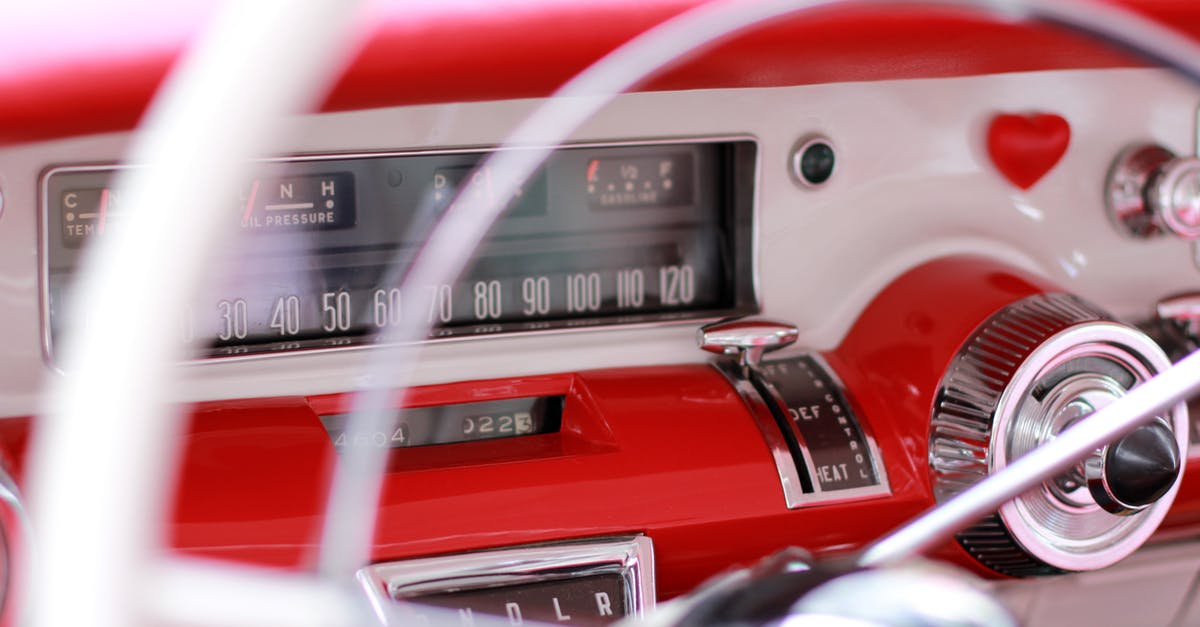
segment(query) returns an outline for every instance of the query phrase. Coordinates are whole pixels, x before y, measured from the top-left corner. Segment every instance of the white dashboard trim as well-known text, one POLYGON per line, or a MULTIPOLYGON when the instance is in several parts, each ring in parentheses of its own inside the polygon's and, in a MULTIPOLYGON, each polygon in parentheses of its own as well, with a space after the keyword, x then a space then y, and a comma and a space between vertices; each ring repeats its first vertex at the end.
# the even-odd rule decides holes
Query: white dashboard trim
MULTIPOLYGON (((1161 69, 1121 69, 1018 73, 958 78, 885 81, 774 88, 650 92, 623 95, 577 132, 572 141, 603 143, 649 137, 703 138, 728 135, 757 138, 760 152, 755 241, 762 315, 789 321, 801 328, 800 346, 813 351, 834 347, 872 297, 900 273, 925 261, 948 254, 982 254, 1043 276, 1123 317, 1146 317, 1159 296, 1192 288, 1198 276, 1186 243, 1165 238, 1136 242, 1115 232, 1104 213, 1103 182, 1110 161, 1127 143, 1152 140, 1180 153, 1193 151, 1198 94, 1161 69), (1069 119, 1072 145, 1054 171, 1028 191, 1015 190, 993 171, 986 153, 983 130, 993 114, 998 112, 1051 111, 1069 119), (837 143, 839 172, 820 190, 799 189, 788 175, 787 159, 798 138, 817 133, 837 143)), ((117 161, 129 144, 128 134, 112 134, 6 147, 0 151, 0 185, 7 206, 0 220, 0 416, 28 415, 38 410, 38 391, 51 371, 42 359, 38 272, 38 188, 42 171, 55 164, 117 161)), ((416 384, 627 366, 703 362, 706 355, 695 348, 693 325, 667 327, 606 329, 425 346, 416 384)), ((278 154, 445 149, 494 145, 538 103, 534 99, 394 108, 300 116, 278 154)), ((350 391, 370 382, 361 350, 319 354, 301 353, 238 361, 214 360, 184 366, 185 384, 173 394, 179 402, 350 391)))

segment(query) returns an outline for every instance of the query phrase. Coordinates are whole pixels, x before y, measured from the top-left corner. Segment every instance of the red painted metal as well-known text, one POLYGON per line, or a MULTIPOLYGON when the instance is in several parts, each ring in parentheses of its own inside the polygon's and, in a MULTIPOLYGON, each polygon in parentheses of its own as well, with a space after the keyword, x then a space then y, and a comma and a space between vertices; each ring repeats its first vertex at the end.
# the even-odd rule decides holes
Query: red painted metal
MULTIPOLYGON (((926 464, 929 415, 935 390, 949 360, 978 324, 1004 305, 1054 286, 989 260, 962 257, 936 261, 911 270, 879 294, 854 325, 842 345, 824 355, 844 383, 882 450, 893 492, 892 496, 787 511, 774 467, 762 437, 737 394, 714 369, 702 365, 632 368, 420 387, 395 398, 395 406, 422 406, 540 395, 565 395, 566 401, 560 433, 394 451, 385 480, 373 555, 379 561, 570 538, 645 532, 655 542, 659 591, 664 598, 678 595, 733 564, 748 563, 790 544, 834 554, 853 551, 933 504, 926 464)), ((193 410, 168 537, 175 548, 185 553, 291 568, 312 566, 330 472, 337 455, 317 416, 346 411, 353 401, 350 394, 203 403, 193 410)), ((1200 482, 1187 480, 1166 527, 1171 535, 1200 529, 1200 482)), ((0 456, 20 478, 29 420, 0 420, 0 456)), ((942 553, 965 563, 970 561, 954 546, 942 553)))
MULTIPOLYGON (((385 484, 374 558, 384 560, 576 537, 643 532, 653 537, 658 554, 659 584, 664 597, 681 593, 734 562, 749 562, 790 543, 834 553, 855 549, 932 504, 925 462, 929 408, 946 363, 977 324, 1007 303, 1052 287, 986 260, 961 258, 934 262, 910 272, 882 292, 858 320, 842 345, 826 355, 878 439, 894 493, 892 497, 788 511, 763 440, 736 394, 714 370, 703 366, 640 368, 422 387, 395 399, 397 408, 560 393, 567 397, 562 432, 513 440, 480 442, 395 451, 385 484)), ((349 409, 349 394, 207 403, 196 407, 186 443, 170 537, 174 546, 188 553, 288 567, 310 566, 335 449, 316 417, 349 409)), ((26 421, 5 421, 0 427, 3 454, 19 475, 27 434, 26 421)), ((1173 524, 1196 524, 1200 493, 1187 486, 1181 494, 1173 524)))
MULTIPOLYGON (((705 0, 575 0, 568 2, 505 1, 497 2, 448 3, 377 3, 357 55, 326 101, 325 109, 339 110, 403 104, 544 96, 585 66, 638 33, 705 0)), ((844 81, 955 76, 1030 70, 1126 66, 1136 63, 1118 53, 1048 27, 999 24, 957 11, 915 9, 886 11, 846 10, 814 12, 731 40, 652 80, 644 90, 805 84, 844 81)), ((216 3, 204 0, 125 3, 112 10, 94 10, 79 24, 57 13, 20 12, 0 25, 0 144, 133 128, 179 53, 209 19, 216 3)), ((1119 0, 1121 4, 1200 38, 1200 7, 1189 0, 1119 0)))
MULTIPOLYGON (((855 392, 863 412, 875 428, 878 439, 890 440, 895 453, 920 464, 919 483, 930 507, 933 503, 930 481, 925 467, 928 451, 929 426, 934 397, 946 367, 973 330, 989 316, 1010 303, 1030 295, 1056 290, 1052 285, 991 260, 968 257, 954 257, 929 262, 906 273, 882 291, 859 317, 841 345, 826 357, 828 362, 840 373, 847 387, 855 392)), ((987 574, 996 576, 979 566, 956 545, 946 545, 938 554, 987 574)))
POLYGON ((1029 189, 1054 167, 1066 152, 1070 139, 1070 127, 1066 119, 1059 115, 1047 113, 998 114, 990 122, 987 133, 987 150, 993 164, 1009 182, 1021 189, 1029 189))
MULTIPOLYGON (((989 316, 1008 304, 1032 294, 1061 291, 1054 285, 994 261, 978 258, 956 257, 929 262, 903 275, 879 294, 858 319, 842 344, 826 357, 858 399, 861 407, 882 440, 891 440, 892 447, 911 460, 927 459, 930 417, 936 391, 948 364, 972 331, 989 316)), ((1192 475, 1186 475, 1160 537, 1167 538, 1194 533, 1200 529, 1200 479, 1193 476, 1200 465, 1200 456, 1188 459, 1192 475)), ((991 577, 997 574, 979 565, 955 544, 947 544, 937 554, 991 577)), ((929 477, 922 467, 920 480, 928 495, 929 477)))
MULTIPOLYGON (((928 500, 916 467, 889 444, 888 472, 897 488, 895 497, 794 511, 787 510, 775 470, 763 440, 739 398, 719 374, 704 365, 619 370, 418 388, 397 403, 411 406, 548 394, 567 396, 561 433, 396 451, 385 483, 374 558, 384 560, 577 537, 646 532, 655 541, 660 591, 665 597, 680 594, 733 563, 752 561, 789 544, 847 551, 899 524, 928 500)), ((345 411, 347 395, 211 404, 196 409, 172 529, 173 545, 188 553, 291 567, 310 566, 334 447, 316 419, 320 413, 345 411)))

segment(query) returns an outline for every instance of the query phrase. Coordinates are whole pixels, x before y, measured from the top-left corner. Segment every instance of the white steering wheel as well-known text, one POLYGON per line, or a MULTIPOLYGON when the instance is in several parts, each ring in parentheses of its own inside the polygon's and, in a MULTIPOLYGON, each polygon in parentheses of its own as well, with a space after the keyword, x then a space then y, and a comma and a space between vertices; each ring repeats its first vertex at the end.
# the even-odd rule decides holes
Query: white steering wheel
MULTIPOLYGON (((346 0, 231 2, 171 77, 154 104, 128 160, 148 167, 127 171, 118 182, 126 213, 125 227, 96 242, 77 281, 77 311, 88 311, 89 323, 68 329, 61 362, 65 373, 49 387, 45 414, 39 419, 29 477, 36 549, 25 615, 35 624, 124 626, 139 623, 260 625, 349 624, 367 619, 365 601, 354 592, 352 574, 368 560, 384 454, 367 450, 343 457, 331 493, 319 573, 283 573, 167 555, 161 529, 179 441, 180 415, 169 394, 186 351, 165 339, 205 280, 206 255, 226 236, 221 199, 233 196, 245 175, 245 163, 264 152, 289 124, 289 115, 309 110, 337 72, 352 36, 355 11, 346 0), (169 217, 156 206, 162 197, 179 199, 169 217)), ((447 283, 459 273, 504 206, 494 199, 507 199, 567 135, 614 96, 688 53, 759 23, 804 9, 844 4, 895 5, 891 0, 727 0, 704 5, 640 35, 570 81, 510 137, 508 144, 550 146, 543 149, 497 152, 490 160, 492 194, 475 194, 469 186, 441 220, 403 276, 404 286, 447 283)), ((1149 383, 1095 416, 1112 415, 1108 423, 1063 444, 1042 462, 964 500, 933 519, 877 545, 866 561, 879 564, 913 553, 1067 463, 1072 450, 1086 451, 1132 425, 1131 418, 1173 403, 1200 383, 1200 361, 1190 360, 1162 377, 1167 383, 1149 383)), ((1200 82, 1200 50, 1188 40, 1121 9, 1085 2, 943 0, 934 5, 977 7, 1010 18, 1038 17, 1129 46, 1200 82)), ((378 380, 405 382, 427 328, 417 321, 396 326, 372 356, 373 367, 389 369, 378 380)), ((365 389, 349 430, 363 430, 386 415, 384 401, 391 390, 365 389)), ((402 320, 419 321, 415 302, 405 303, 402 320)))

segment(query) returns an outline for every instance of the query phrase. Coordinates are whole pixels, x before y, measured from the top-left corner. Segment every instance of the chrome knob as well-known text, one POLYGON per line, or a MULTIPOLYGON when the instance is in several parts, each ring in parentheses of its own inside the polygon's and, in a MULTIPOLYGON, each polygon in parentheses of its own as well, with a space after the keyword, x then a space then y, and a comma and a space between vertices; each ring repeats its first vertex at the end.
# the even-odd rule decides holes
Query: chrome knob
POLYGON ((1191 240, 1200 238, 1200 158, 1176 158, 1164 164, 1150 181, 1147 197, 1153 213, 1166 227, 1169 231, 1184 239, 1191 240))
POLYGON ((792 345, 799 337, 798 329, 794 325, 766 320, 746 319, 720 321, 707 325, 698 330, 697 338, 700 348, 709 352, 725 355, 737 355, 741 364, 745 366, 755 366, 760 362, 763 354, 792 345))
POLYGON ((1106 198, 1110 217, 1119 228, 1131 236, 1146 237, 1169 233, 1186 240, 1200 239, 1200 159, 1193 157, 1178 157, 1165 148, 1157 145, 1147 144, 1132 147, 1121 152, 1109 172, 1106 198))
MULTIPOLYGON (((954 497, 1125 395, 1129 390, 1169 367, 1169 359, 1146 334, 1117 322, 1095 306, 1069 294, 1050 294, 1027 297, 1002 309, 979 326, 950 363, 935 400, 930 439, 930 459, 935 495, 940 502, 954 497)), ((1110 565, 1135 551, 1155 530, 1172 503, 1179 486, 1180 454, 1188 446, 1188 411, 1181 403, 1140 428, 1099 450, 1084 462, 1002 506, 999 511, 958 534, 958 543, 978 561, 996 571, 1015 576, 1043 575, 1096 569, 1110 565)))
POLYGON ((1173 432, 1161 419, 1137 429, 1120 440, 1109 445, 1084 462, 1085 473, 1089 490, 1096 503, 1111 514, 1126 515, 1142 511, 1163 497, 1175 483, 1180 474, 1181 454, 1173 432))

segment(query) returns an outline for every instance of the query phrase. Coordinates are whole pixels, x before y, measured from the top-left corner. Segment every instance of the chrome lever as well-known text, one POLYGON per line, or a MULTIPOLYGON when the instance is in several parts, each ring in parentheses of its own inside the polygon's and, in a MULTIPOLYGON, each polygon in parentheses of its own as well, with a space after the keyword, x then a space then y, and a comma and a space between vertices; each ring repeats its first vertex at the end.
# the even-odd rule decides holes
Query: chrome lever
POLYGON ((793 325, 774 321, 753 319, 721 320, 698 329, 697 338, 700 348, 706 351, 722 355, 737 355, 740 366, 747 367, 756 367, 765 353, 786 347, 796 342, 799 335, 798 329, 793 325))
POLYGON ((1156 314, 1159 319, 1177 324, 1187 333, 1188 337, 1194 341, 1200 336, 1200 293, 1188 293, 1161 299, 1156 306, 1156 314))
POLYGON ((1175 363, 1200 347, 1200 292, 1192 292, 1165 297, 1156 304, 1154 317, 1137 325, 1146 333, 1157 342, 1175 363))

